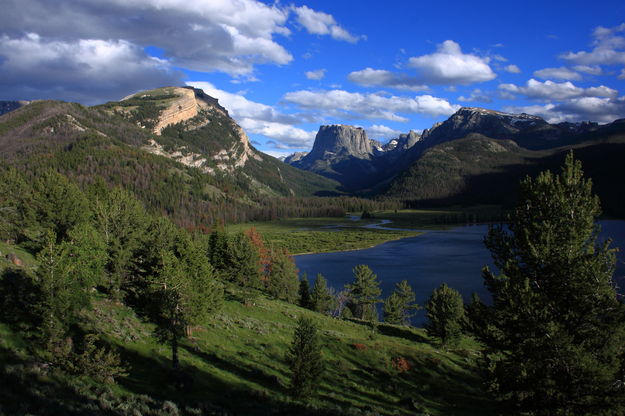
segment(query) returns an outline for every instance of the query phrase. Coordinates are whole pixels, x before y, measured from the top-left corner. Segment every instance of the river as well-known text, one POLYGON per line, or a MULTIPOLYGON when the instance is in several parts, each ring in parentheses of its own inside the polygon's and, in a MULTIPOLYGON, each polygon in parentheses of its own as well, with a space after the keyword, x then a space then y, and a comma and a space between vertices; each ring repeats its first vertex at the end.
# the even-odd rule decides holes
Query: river
MULTIPOLYGON (((416 294, 418 304, 423 305, 433 290, 444 282, 461 293, 466 301, 470 300, 471 293, 476 292, 482 299, 489 299, 489 294, 483 283, 480 270, 486 265, 493 267, 489 251, 483 246, 483 239, 488 229, 487 225, 460 226, 451 230, 427 231, 422 235, 389 242, 367 249, 343 252, 312 254, 295 256, 295 261, 301 273, 307 273, 311 286, 317 273, 321 273, 328 281, 329 286, 339 290, 353 279, 352 269, 359 264, 366 264, 377 274, 382 290, 382 297, 387 297, 393 290, 395 283, 405 279, 409 282, 416 294)), ((604 239, 609 237, 613 239, 613 247, 622 247, 623 251, 619 252, 615 280, 620 287, 625 287, 625 221, 600 221, 602 229, 600 238, 604 239)), ((425 318, 425 312, 421 309, 413 321, 416 326, 422 324, 425 318)))

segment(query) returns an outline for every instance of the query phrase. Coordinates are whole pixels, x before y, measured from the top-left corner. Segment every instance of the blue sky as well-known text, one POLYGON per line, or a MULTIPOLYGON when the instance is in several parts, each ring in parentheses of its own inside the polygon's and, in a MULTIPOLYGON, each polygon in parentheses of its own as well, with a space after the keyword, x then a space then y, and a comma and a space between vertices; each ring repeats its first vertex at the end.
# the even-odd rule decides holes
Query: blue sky
POLYGON ((0 99, 59 99, 91 105, 117 99, 142 89, 171 85, 193 85, 218 98, 248 134, 257 148, 277 156, 311 148, 318 125, 336 123, 363 126, 372 138, 385 141, 411 129, 419 131, 447 118, 461 106, 478 106, 502 111, 535 113, 552 122, 592 120, 603 123, 625 117, 625 1, 543 1, 539 2, 451 1, 443 2, 346 0, 276 2, 253 0, 4 0, 0 28, 0 99))

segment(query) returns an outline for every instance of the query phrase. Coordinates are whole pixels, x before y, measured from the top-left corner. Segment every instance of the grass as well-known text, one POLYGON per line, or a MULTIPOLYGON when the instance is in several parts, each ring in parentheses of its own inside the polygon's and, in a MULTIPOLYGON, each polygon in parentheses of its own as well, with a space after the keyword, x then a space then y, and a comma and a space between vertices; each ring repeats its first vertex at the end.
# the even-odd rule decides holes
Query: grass
MULTIPOLYGON (((216 409, 214 414, 234 414, 257 415, 269 414, 352 415, 374 414, 385 415, 494 415, 493 405, 481 390, 482 381, 477 368, 478 344, 466 337, 456 349, 443 350, 420 329, 381 324, 375 331, 368 323, 335 319, 257 294, 250 300, 249 294, 237 288, 228 288, 224 309, 210 321, 194 329, 192 337, 181 344, 180 355, 182 367, 191 384, 180 392, 171 386, 169 349, 153 340, 151 325, 142 322, 129 308, 102 298, 96 301, 92 311, 84 315, 83 326, 103 332, 106 339, 120 351, 123 359, 131 366, 128 376, 119 379, 117 385, 107 386, 105 392, 95 389, 91 380, 63 378, 56 373, 32 375, 29 369, 36 366, 32 359, 8 355, 8 350, 24 350, 23 341, 6 326, 0 325, 2 359, 5 368, 22 369, 25 391, 12 390, 12 400, 22 401, 34 392, 46 392, 46 400, 38 393, 29 398, 35 402, 48 400, 52 409, 62 409, 73 415, 67 406, 88 405, 92 414, 103 414, 107 408, 119 408, 125 401, 154 411, 142 414, 158 414, 167 402, 175 403, 181 414, 196 414, 193 409, 216 409), (285 357, 298 317, 303 314, 314 319, 321 331, 325 369, 317 396, 306 405, 294 402, 287 395, 289 373, 285 357), (409 363, 408 371, 399 372, 391 361, 399 356, 409 363)), ((20 375, 6 372, 2 376, 9 381, 20 375)), ((40 415, 35 408, 26 406, 25 411, 40 415)), ((114 414, 133 414, 130 410, 114 414)))
POLYGON ((244 231, 252 227, 256 228, 262 235, 268 246, 287 248, 291 254, 297 254, 354 250, 368 248, 389 241, 419 235, 419 232, 404 230, 381 230, 361 228, 365 225, 379 223, 379 220, 361 220, 353 221, 348 218, 298 218, 264 222, 230 225, 226 228, 230 232, 244 231))
POLYGON ((419 209, 378 211, 373 213, 376 218, 365 220, 353 220, 349 217, 339 218, 297 218, 230 225, 226 228, 230 232, 239 232, 254 227, 262 234, 266 243, 270 246, 287 248, 292 254, 299 254, 354 250, 372 247, 388 241, 420 235, 416 230, 441 229, 472 223, 501 221, 505 212, 498 206, 485 205, 470 207, 452 207, 437 209, 419 209), (391 220, 383 226, 391 230, 361 228, 367 225, 380 223, 382 219, 391 220))
POLYGON ((0 241, 0 271, 8 267, 13 266, 13 263, 7 259, 7 255, 12 254, 16 255, 23 263, 23 267, 27 269, 34 269, 36 266, 36 262, 34 257, 30 253, 16 245, 8 243, 5 241, 0 241))

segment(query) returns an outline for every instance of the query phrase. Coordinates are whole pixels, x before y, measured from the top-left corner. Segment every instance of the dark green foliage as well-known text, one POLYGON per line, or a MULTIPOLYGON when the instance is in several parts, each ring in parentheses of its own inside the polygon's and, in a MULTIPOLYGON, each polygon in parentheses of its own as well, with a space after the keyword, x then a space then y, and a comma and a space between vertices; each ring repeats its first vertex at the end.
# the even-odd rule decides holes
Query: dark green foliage
POLYGON ((426 303, 425 308, 427 312, 427 321, 424 327, 429 335, 435 337, 439 338, 444 346, 448 346, 456 344, 462 333, 463 323, 465 319, 463 303, 460 293, 443 283, 439 288, 435 289, 426 303))
POLYGON ((98 346, 99 338, 97 334, 86 334, 83 340, 82 351, 73 355, 70 372, 91 377, 100 382, 109 383, 114 382, 115 378, 122 377, 127 375, 127 370, 123 365, 120 359, 119 354, 103 346, 98 346))
POLYGON ((299 306, 304 307, 302 308, 312 309, 311 304, 311 297, 309 284, 308 279, 306 274, 304 273, 300 279, 299 288, 299 297, 298 302, 299 306))
POLYGON ((416 297, 412 289, 406 280, 404 280, 399 283, 396 283, 394 292, 384 301, 384 322, 391 324, 409 324, 411 318, 414 314, 413 311, 420 309, 420 306, 414 303, 416 297))
POLYGON ((312 397, 318 388, 319 384, 324 368, 319 337, 317 333, 317 327, 311 319, 302 316, 298 319, 291 346, 288 352, 287 359, 291 373, 291 378, 289 388, 289 393, 294 399, 306 400, 312 397))
POLYGON ((229 237, 228 250, 225 261, 229 262, 226 271, 226 279, 230 280, 244 287, 257 288, 261 287, 261 274, 259 269, 260 259, 259 251, 253 244, 248 236, 241 232, 229 237))
POLYGON ((267 289, 268 293, 278 299, 293 303, 297 302, 299 284, 297 268, 293 259, 286 250, 278 249, 273 249, 270 253, 270 263, 268 269, 267 289))
POLYGON ((216 272, 220 274, 223 278, 227 278, 226 274, 232 263, 229 246, 229 240, 227 232, 221 226, 211 233, 209 238, 208 253, 209 262, 214 268, 216 272))
POLYGON ((378 297, 381 293, 377 276, 367 265, 357 265, 353 270, 354 278, 354 282, 345 286, 350 292, 351 299, 354 307, 354 315, 360 319, 371 321, 377 321, 378 317, 377 315, 376 304, 380 302, 378 297))
POLYGON ((519 203, 508 224, 509 231, 501 227, 492 227, 485 241, 501 274, 496 276, 486 268, 483 276, 493 297, 493 306, 471 307, 477 310, 477 335, 484 344, 491 380, 491 388, 500 400, 519 413, 542 415, 603 415, 622 414, 625 410, 625 390, 622 385, 623 375, 623 346, 625 342, 625 312, 623 304, 617 300, 612 278, 615 265, 615 250, 609 247, 611 241, 601 242, 597 240, 599 226, 594 222, 600 211, 599 200, 592 192, 590 181, 583 178, 581 164, 569 154, 560 174, 555 175, 548 171, 522 182, 519 203))
POLYGON ((330 290, 327 286, 327 282, 322 274, 317 274, 312 290, 311 295, 310 304, 311 302, 311 309, 317 312, 327 314, 331 312, 334 308, 335 300, 330 290))
POLYGON ((122 290, 128 289, 132 279, 132 275, 136 266, 136 259, 149 223, 149 218, 140 202, 130 193, 118 187, 109 190, 103 181, 99 180, 90 188, 88 193, 95 226, 101 235, 108 254, 108 261, 106 265, 107 278, 103 285, 112 293, 115 298, 120 298, 122 290))
POLYGON ((31 229, 32 234, 28 237, 40 247, 45 230, 53 230, 58 242, 67 238, 69 231, 76 225, 87 221, 90 215, 89 202, 79 188, 62 175, 52 171, 47 171, 35 181, 33 188, 33 205, 35 212, 37 224, 40 228, 36 230, 31 229))

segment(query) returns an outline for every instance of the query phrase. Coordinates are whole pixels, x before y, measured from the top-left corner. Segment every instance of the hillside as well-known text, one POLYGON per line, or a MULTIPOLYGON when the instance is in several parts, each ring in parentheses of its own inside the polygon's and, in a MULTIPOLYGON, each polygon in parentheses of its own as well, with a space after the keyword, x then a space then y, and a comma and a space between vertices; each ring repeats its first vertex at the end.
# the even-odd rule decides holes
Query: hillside
POLYGON ((337 183, 311 173, 300 171, 254 149, 241 129, 214 100, 198 91, 181 88, 172 88, 148 93, 116 103, 90 108, 77 104, 52 101, 37 101, 0 116, 0 162, 17 167, 32 176, 50 168, 61 172, 82 186, 101 178, 111 185, 121 185, 136 194, 151 211, 169 215, 180 225, 195 227, 201 224, 208 225, 221 221, 234 222, 253 218, 266 207, 262 200, 267 198, 300 197, 333 193, 337 183), (187 110, 181 114, 166 113, 172 104, 187 110), (186 105, 176 93, 184 90, 186 105), (195 104, 193 113, 188 106, 190 98, 195 104), (157 126, 165 130, 155 134, 157 126))
POLYGON ((100 384, 89 378, 64 376, 27 353, 24 339, 0 322, 0 359, 3 363, 0 373, 0 413, 15 415, 27 414, 52 415, 104 414, 135 415, 138 410, 144 415, 191 415, 202 414, 225 415, 360 415, 367 412, 383 415, 412 415, 425 412, 432 415, 492 415, 493 404, 485 399, 477 369, 478 347, 468 339, 452 351, 443 351, 420 330, 382 324, 376 333, 363 323, 338 320, 259 295, 251 303, 244 301, 248 295, 233 287, 228 292, 223 310, 212 319, 194 328, 193 336, 181 345, 181 365, 188 379, 188 386, 181 393, 171 385, 169 351, 152 337, 153 326, 143 322, 132 310, 104 299, 95 300, 93 310, 83 315, 80 326, 105 334, 108 344, 117 349, 129 370, 127 376, 119 378, 116 385, 100 384), (295 326, 296 317, 301 315, 312 317, 322 329, 323 356, 327 367, 318 396, 307 407, 292 401, 287 397, 288 372, 285 357, 295 326), (406 360, 408 367, 394 367, 393 360, 400 357, 406 360))
POLYGON ((443 206, 453 204, 475 204, 484 203, 511 206, 516 200, 519 180, 547 169, 556 171, 571 148, 576 156, 582 162, 585 172, 593 181, 594 189, 600 197, 604 211, 608 215, 625 216, 625 197, 618 191, 620 180, 625 174, 625 168, 621 162, 625 154, 625 135, 617 134, 600 141, 594 140, 576 145, 544 150, 529 150, 521 147, 511 140, 492 139, 481 135, 473 134, 465 138, 440 144, 429 149, 408 169, 391 182, 381 197, 407 201, 412 206, 443 206))

